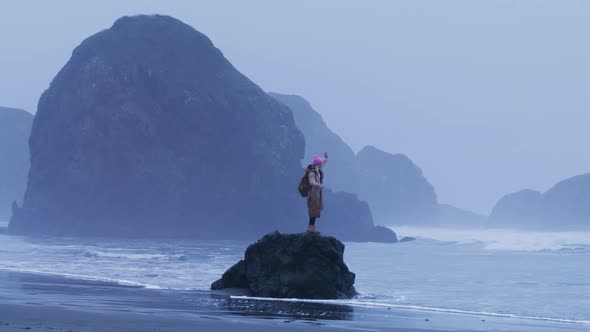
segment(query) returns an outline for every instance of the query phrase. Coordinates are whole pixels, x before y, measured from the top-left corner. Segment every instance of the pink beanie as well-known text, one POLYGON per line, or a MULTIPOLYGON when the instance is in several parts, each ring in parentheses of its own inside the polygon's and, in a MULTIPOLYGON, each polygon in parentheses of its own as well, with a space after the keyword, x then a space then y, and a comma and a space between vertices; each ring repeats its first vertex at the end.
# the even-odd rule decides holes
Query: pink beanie
POLYGON ((323 165, 323 159, 317 155, 313 157, 312 165, 323 165))

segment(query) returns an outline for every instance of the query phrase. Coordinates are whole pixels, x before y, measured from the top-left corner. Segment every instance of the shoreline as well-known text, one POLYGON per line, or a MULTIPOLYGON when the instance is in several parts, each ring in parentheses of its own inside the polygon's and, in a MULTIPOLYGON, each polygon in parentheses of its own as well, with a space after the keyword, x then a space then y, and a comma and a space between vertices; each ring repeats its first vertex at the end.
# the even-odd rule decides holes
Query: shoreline
POLYGON ((239 330, 243 332, 256 331, 318 331, 364 330, 371 331, 521 331, 587 331, 590 325, 582 324, 525 319, 517 317, 500 317, 472 314, 418 310, 395 307, 374 307, 326 301, 247 298, 237 292, 187 291, 154 289, 97 280, 81 280, 62 276, 0 271, 0 331, 60 331, 193 331, 201 328, 206 331, 218 331, 239 330))
MULTIPOLYGON (((292 324, 288 321, 253 320, 225 317, 201 315, 192 317, 184 315, 164 315, 156 313, 122 312, 100 312, 50 307, 35 305, 0 304, 0 331, 86 331, 90 332, 99 331, 197 331, 228 331, 239 330, 243 332, 268 331, 275 331, 278 327, 282 331, 298 331, 309 330, 314 331, 316 327, 324 331, 341 331, 338 327, 323 326, 312 322, 300 324, 292 324)), ((418 332, 422 330, 412 330, 418 332)))

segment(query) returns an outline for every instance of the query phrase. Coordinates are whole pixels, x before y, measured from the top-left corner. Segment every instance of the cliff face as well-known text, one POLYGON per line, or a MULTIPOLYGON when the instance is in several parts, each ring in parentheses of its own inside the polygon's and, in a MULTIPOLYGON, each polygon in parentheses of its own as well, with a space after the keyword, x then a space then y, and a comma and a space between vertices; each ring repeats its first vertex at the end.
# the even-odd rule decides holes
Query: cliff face
POLYGON ((11 205, 13 201, 21 202, 26 187, 27 175, 29 168, 29 152, 28 141, 33 119, 33 115, 23 110, 10 108, 0 107, 0 154, 1 158, 0 167, 0 220, 9 220, 11 205))
MULTIPOLYGON (((23 206, 15 208, 10 225, 10 232, 28 234, 32 233, 134 236, 180 236, 231 239, 252 239, 273 229, 292 231, 306 229, 305 203, 297 194, 297 184, 303 173, 301 165, 305 147, 304 137, 297 128, 290 109, 271 97, 233 67, 207 37, 182 22, 168 16, 137 16, 120 18, 111 28, 91 36, 75 49, 71 58, 41 97, 30 140, 31 152, 31 169, 23 206)), ((376 230, 369 213, 362 209, 355 214, 367 217, 361 220, 350 213, 334 223, 345 228, 350 240, 366 240, 354 236, 376 230)))
POLYGON ((497 226, 523 228, 575 229, 586 229, 590 228, 590 183, 590 174, 584 174, 561 181, 544 193, 529 190, 525 190, 505 196, 498 201, 490 216, 490 226, 497 226))
POLYGON ((272 97, 289 107, 293 112, 296 125, 301 130, 305 137, 306 144, 304 164, 309 164, 315 155, 320 155, 326 151, 330 153, 330 157, 329 176, 327 176, 325 185, 335 191, 341 191, 353 193, 357 193, 359 189, 358 176, 358 169, 355 159, 355 155, 351 148, 335 133, 328 127, 319 113, 312 108, 309 102, 300 96, 270 93, 272 97))
POLYGON ((379 223, 403 225, 430 225, 438 223, 439 209, 436 194, 433 187, 424 177, 421 170, 408 158, 404 155, 400 154, 393 155, 369 146, 358 152, 357 159, 360 170, 360 186, 359 197, 368 202, 375 218, 379 223))
POLYGON ((223 234, 228 237, 257 234, 280 226, 278 221, 288 219, 297 212, 287 202, 293 202, 296 194, 293 188, 300 177, 300 163, 304 150, 304 137, 296 127, 290 110, 270 97, 229 63, 207 37, 176 19, 164 16, 122 17, 110 28, 90 37, 75 49, 71 58, 41 97, 31 136, 31 172, 23 207, 17 210, 11 224, 11 230, 18 233, 42 232, 57 233, 192 235, 223 234))

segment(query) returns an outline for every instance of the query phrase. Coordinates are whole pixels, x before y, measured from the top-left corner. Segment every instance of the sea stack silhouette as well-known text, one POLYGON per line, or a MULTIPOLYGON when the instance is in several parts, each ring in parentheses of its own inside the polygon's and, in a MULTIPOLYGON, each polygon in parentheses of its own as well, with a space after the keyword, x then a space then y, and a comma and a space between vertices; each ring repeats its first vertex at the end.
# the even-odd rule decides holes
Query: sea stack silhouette
POLYGON ((532 190, 524 190, 506 195, 497 202, 490 215, 490 226, 503 227, 533 229, 572 230, 585 230, 590 229, 590 185, 590 172, 572 177, 559 182, 544 193, 532 190))
POLYGON ((360 171, 360 188, 359 197, 369 202, 373 213, 377 220, 391 220, 392 224, 401 225, 437 225, 439 218, 439 208, 435 189, 424 176, 422 170, 411 160, 403 154, 391 154, 371 146, 366 146, 356 155, 360 171))
POLYGON ((392 224, 417 225, 438 225, 439 209, 436 194, 434 188, 427 180, 418 166, 404 154, 390 154, 371 146, 365 147, 356 155, 348 144, 336 133, 330 129, 321 116, 311 105, 307 100, 300 96, 275 93, 269 93, 272 97, 288 106, 293 112, 296 124, 304 134, 306 139, 305 157, 309 160, 319 151, 330 150, 330 164, 337 164, 335 169, 330 168, 325 185, 334 190, 357 194, 360 199, 368 203, 374 217, 378 220, 392 224))
MULTIPOLYGON (((196 237, 210 239, 254 239, 271 230, 292 231, 303 229, 306 221, 304 203, 295 189, 303 171, 301 166, 306 140, 295 124, 291 110, 271 97, 236 69, 204 34, 172 17, 159 15, 122 17, 111 27, 84 40, 41 97, 30 138, 31 168, 23 205, 14 209, 8 231, 17 234, 62 234, 75 235, 196 237)), ((349 206, 360 208, 333 222, 341 225, 349 240, 385 239, 389 242, 396 241, 394 232, 374 227, 370 213, 356 197, 347 198, 349 206)), ((339 194, 326 193, 326 201, 339 202, 339 194)))
POLYGON ((11 206, 14 201, 22 201, 27 179, 27 175, 29 168, 29 156, 28 141, 33 119, 33 115, 23 110, 4 107, 0 107, 0 154, 1 158, 0 167, 0 220, 7 220, 10 216, 11 206))
POLYGON ((311 105, 307 100, 300 96, 274 93, 268 93, 274 98, 289 107, 293 112, 296 125, 303 133, 306 139, 305 160, 311 160, 317 154, 322 151, 330 151, 330 164, 336 164, 336 167, 327 168, 328 174, 325 185, 332 190, 353 193, 359 193, 359 171, 355 159, 355 153, 338 134, 332 131, 324 121, 320 113, 313 109, 311 105))

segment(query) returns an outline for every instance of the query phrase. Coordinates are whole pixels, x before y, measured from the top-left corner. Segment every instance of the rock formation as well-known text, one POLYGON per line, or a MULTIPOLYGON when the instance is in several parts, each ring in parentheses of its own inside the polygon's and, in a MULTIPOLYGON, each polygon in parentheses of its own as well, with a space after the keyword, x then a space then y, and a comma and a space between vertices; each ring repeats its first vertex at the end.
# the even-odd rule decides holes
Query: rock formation
POLYGON ((308 101, 299 96, 273 93, 268 93, 274 98, 287 106, 293 111, 295 122, 297 126, 305 136, 306 144, 304 163, 306 164, 310 163, 314 155, 320 155, 327 150, 330 154, 329 176, 327 176, 325 186, 336 191, 341 191, 353 193, 358 193, 359 187, 358 180, 358 168, 356 164, 354 152, 341 138, 328 127, 319 113, 313 109, 308 101))
POLYGON ((447 227, 482 227, 486 225, 487 217, 483 215, 470 211, 458 208, 454 206, 446 204, 439 204, 439 222, 440 226, 447 227))
POLYGON ((300 96, 271 93, 270 95, 290 108, 293 112, 297 127, 303 132, 306 140, 306 149, 304 162, 308 162, 316 154, 326 151, 330 151, 330 161, 326 169, 326 186, 336 191, 343 191, 358 194, 359 198, 368 202, 374 217, 381 223, 398 224, 427 225, 436 224, 438 216, 436 198, 434 190, 413 162, 403 155, 391 155, 372 147, 367 147, 356 156, 352 150, 341 138, 328 127, 319 113, 312 108, 309 102, 300 96), (378 164, 368 165, 369 160, 375 160, 378 164), (387 176, 389 180, 386 184, 380 180, 387 176))
POLYGON ((539 222, 540 214, 543 203, 542 193, 532 190, 524 190, 506 195, 499 200, 492 210, 489 217, 491 221, 489 225, 493 227, 501 227, 514 225, 516 223, 520 225, 535 224, 539 222))
POLYGON ((415 237, 411 237, 408 236, 401 238, 399 242, 402 243, 416 241, 416 238, 415 237))
POLYGON ((498 201, 490 216, 490 226, 496 226, 522 228, 574 229, 590 229, 590 181, 590 173, 580 175, 561 181, 544 193, 529 190, 507 195, 498 201))
POLYGON ((546 224, 553 225, 559 227, 562 223, 573 228, 590 228, 590 173, 579 175, 562 181, 558 183, 543 194, 543 218, 546 224))
POLYGON ((173 18, 164 16, 121 17, 113 26, 90 37, 75 49, 71 58, 41 97, 31 137, 31 170, 23 207, 17 211, 11 223, 11 230, 18 233, 44 232, 50 233, 147 235, 151 234, 179 236, 224 234, 228 237, 255 236, 262 231, 279 227, 277 220, 292 219, 296 212, 288 203, 297 198, 293 186, 298 180, 301 169, 299 165, 304 151, 304 138, 296 127, 289 109, 272 98, 234 68, 208 38, 191 27, 173 18))
POLYGON ((393 155, 368 145, 358 153, 357 160, 360 171, 360 188, 359 197, 369 202, 374 218, 380 223, 402 225, 430 225, 438 223, 439 210, 435 190, 423 175, 421 170, 407 156, 400 154, 393 155))
POLYGON ((368 204, 364 201, 360 201, 355 194, 340 192, 334 193, 329 191, 325 191, 325 204, 326 208, 322 216, 318 221, 318 226, 321 231, 325 233, 346 241, 386 242, 393 243, 398 242, 396 233, 387 227, 379 226, 373 226, 373 218, 368 204))
POLYGON ((33 115, 23 110, 10 108, 0 107, 0 154, 1 158, 0 167, 0 220, 7 221, 10 216, 11 206, 12 202, 16 201, 21 202, 26 188, 27 175, 29 168, 29 152, 28 141, 33 120, 33 115))
POLYGON ((252 296, 284 298, 322 299, 340 299, 353 297, 356 293, 354 286, 355 274, 349 271, 343 259, 345 246, 335 238, 312 234, 281 234, 276 232, 267 235, 247 248, 244 259, 240 261, 224 273, 222 278, 212 284, 211 289, 238 288, 248 288, 252 296))
MULTIPOLYGON (((297 184, 303 173, 301 163, 305 148, 304 136, 297 128, 291 111, 266 93, 232 66, 206 36, 174 18, 156 15, 120 18, 113 26, 90 37, 74 50, 71 58, 41 97, 31 136, 31 169, 23 206, 15 208, 10 225, 10 232, 20 234, 43 233, 54 234, 128 236, 172 236, 233 239, 253 239, 273 229, 292 231, 306 227, 304 201, 297 194, 297 184)), ((383 237, 360 202, 349 199, 361 209, 333 222, 346 227, 347 239, 355 240, 355 234, 377 232, 383 237)), ((326 200, 339 201, 339 194, 327 194, 326 200)))

